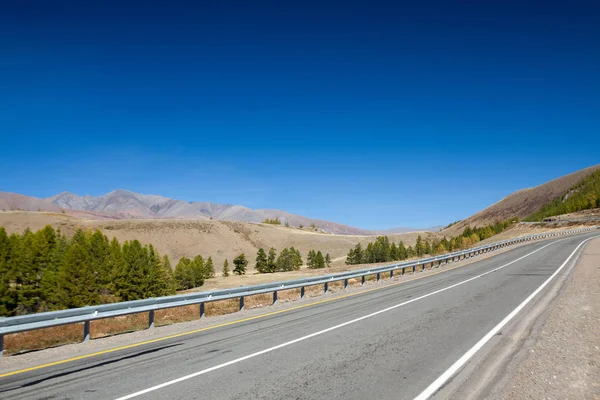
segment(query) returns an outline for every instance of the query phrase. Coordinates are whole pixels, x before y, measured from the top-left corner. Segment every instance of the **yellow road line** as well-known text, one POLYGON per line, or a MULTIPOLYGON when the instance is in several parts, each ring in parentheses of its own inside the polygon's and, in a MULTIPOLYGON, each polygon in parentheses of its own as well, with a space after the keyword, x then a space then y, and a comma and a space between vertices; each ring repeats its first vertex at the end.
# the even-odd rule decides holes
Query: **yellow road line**
POLYGON ((223 327, 242 323, 284 313, 321 304, 367 293, 410 282, 469 265, 469 264, 460 265, 434 272, 407 280, 389 284, 379 287, 363 290, 359 292, 347 294, 302 305, 295 306, 281 310, 271 312, 215 325, 185 332, 118 347, 62 360, 1 374, 0 378, 2 378, 49 367, 89 358, 131 348, 197 333, 223 327))

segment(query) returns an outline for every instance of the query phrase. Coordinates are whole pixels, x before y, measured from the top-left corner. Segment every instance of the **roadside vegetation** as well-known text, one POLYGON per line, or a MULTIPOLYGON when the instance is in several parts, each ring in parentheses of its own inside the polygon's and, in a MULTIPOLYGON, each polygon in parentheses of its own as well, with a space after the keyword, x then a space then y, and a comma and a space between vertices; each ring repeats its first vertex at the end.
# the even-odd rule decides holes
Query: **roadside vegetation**
POLYGON ((461 235, 450 238, 436 239, 431 241, 425 240, 419 235, 414 247, 410 246, 406 247, 402 240, 397 244, 390 241, 387 236, 378 236, 375 241, 370 243, 364 249, 359 243, 347 253, 346 264, 350 265, 382 262, 401 261, 416 257, 441 254, 470 247, 481 241, 500 233, 510 227, 513 223, 518 222, 516 218, 502 222, 500 222, 480 228, 473 228, 467 227, 461 235))
POLYGON ((152 245, 142 245, 138 240, 126 241, 121 244, 115 237, 111 240, 99 231, 77 230, 70 239, 59 230, 55 230, 49 225, 35 232, 27 229, 21 234, 7 234, 4 228, 0 226, 0 316, 9 316, 79 307, 113 302, 134 300, 175 294, 177 290, 200 286, 208 279, 214 276, 214 266, 210 256, 206 261, 200 255, 192 259, 182 258, 173 271, 168 256, 162 257, 152 245))
POLYGON ((540 221, 549 217, 600 207, 600 169, 585 177, 561 196, 554 199, 548 203, 542 206, 540 210, 528 216, 525 220, 531 222, 540 221))

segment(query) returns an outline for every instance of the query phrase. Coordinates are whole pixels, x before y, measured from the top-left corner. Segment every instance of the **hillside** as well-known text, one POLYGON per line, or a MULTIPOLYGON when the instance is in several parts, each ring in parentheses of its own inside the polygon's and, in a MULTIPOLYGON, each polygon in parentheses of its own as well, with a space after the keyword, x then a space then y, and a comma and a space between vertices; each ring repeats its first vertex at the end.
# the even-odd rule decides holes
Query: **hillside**
MULTIPOLYGON (((0 225, 6 228, 7 232, 21 232, 28 227, 32 230, 41 229, 47 224, 59 229, 68 234, 72 234, 78 227, 95 229, 99 229, 109 237, 117 237, 120 241, 136 239, 143 243, 155 245, 160 253, 168 255, 174 264, 183 256, 191 257, 195 255, 212 256, 219 270, 226 257, 230 261, 241 252, 245 253, 253 266, 258 248, 274 247, 278 249, 292 246, 300 250, 304 258, 310 249, 320 250, 324 253, 329 253, 334 260, 334 265, 342 265, 349 249, 359 243, 364 245, 374 240, 373 236, 325 234, 280 226, 242 222, 207 220, 198 221, 188 220, 146 219, 123 220, 81 219, 68 214, 40 212, 6 211, 0 213, 0 225)), ((389 235, 390 239, 397 241, 403 240, 407 245, 413 245, 420 233, 424 238, 435 237, 431 232, 414 232, 389 235)))
POLYGON ((536 187, 520 190, 510 195, 489 207, 441 231, 440 234, 453 236, 458 234, 463 231, 465 227, 469 226, 474 227, 480 227, 498 221, 506 220, 515 216, 522 219, 538 211, 543 207, 564 194, 572 187, 595 171, 600 169, 600 164, 586 168, 550 181, 536 187))

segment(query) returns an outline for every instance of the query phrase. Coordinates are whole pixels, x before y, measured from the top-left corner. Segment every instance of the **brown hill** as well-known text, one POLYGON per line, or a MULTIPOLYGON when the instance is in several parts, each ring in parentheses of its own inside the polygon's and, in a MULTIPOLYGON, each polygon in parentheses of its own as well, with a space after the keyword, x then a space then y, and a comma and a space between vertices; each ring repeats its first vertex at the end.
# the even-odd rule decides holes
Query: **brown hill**
MULTIPOLYGON (((334 260, 334 265, 343 265, 349 249, 359 243, 364 245, 374 240, 374 236, 346 235, 327 234, 292 228, 256 223, 208 220, 139 219, 129 220, 83 219, 67 214, 40 212, 8 212, 0 212, 0 225, 6 228, 7 232, 21 232, 27 227, 35 231, 48 224, 60 229, 67 234, 71 234, 78 228, 99 229, 110 238, 117 237, 120 241, 136 239, 145 244, 153 244, 161 254, 167 254, 174 265, 182 256, 191 257, 199 254, 205 257, 212 256, 219 271, 226 257, 230 262, 240 253, 245 253, 252 268, 258 247, 266 248, 273 247, 279 250, 292 246, 300 250, 305 262, 308 251, 312 249, 329 253, 334 260)), ((420 233, 424 239, 436 235, 429 232, 413 232, 409 233, 387 235, 396 242, 402 240, 407 245, 413 245, 420 233)))
POLYGON ((533 188, 520 190, 510 195, 489 207, 454 225, 441 231, 442 234, 451 236, 459 234, 468 226, 475 227, 479 227, 487 225, 496 221, 502 221, 516 216, 521 219, 526 217, 534 212, 538 211, 541 207, 555 198, 561 196, 570 188, 585 177, 596 170, 600 169, 600 164, 577 171, 553 180, 533 188))

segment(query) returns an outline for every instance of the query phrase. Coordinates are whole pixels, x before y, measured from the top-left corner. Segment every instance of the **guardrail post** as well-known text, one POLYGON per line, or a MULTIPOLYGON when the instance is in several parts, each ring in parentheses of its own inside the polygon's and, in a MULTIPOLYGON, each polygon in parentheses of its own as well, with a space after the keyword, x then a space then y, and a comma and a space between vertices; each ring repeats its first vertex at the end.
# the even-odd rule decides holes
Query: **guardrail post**
POLYGON ((150 310, 148 314, 148 328, 154 328, 155 320, 155 314, 154 310, 150 310))
POLYGON ((200 304, 200 317, 201 319, 205 317, 205 303, 203 302, 201 303, 200 304))
POLYGON ((381 280, 380 279, 380 273, 377 273, 376 278, 377 281, 381 280))
POLYGON ((365 282, 365 276, 364 274, 361 278, 361 286, 364 286, 365 282))
POLYGON ((344 289, 347 289, 348 285, 348 279, 345 279, 344 282, 344 289))
POLYGON ((405 273, 405 269, 403 266, 401 270, 401 275, 404 275, 405 273))
POLYGON ((325 295, 328 291, 328 282, 325 282, 324 285, 324 293, 325 295))
POLYGON ((305 294, 305 287, 303 286, 302 285, 300 293, 300 297, 301 299, 304 298, 305 294))
POLYGON ((90 321, 85 321, 84 324, 84 336, 83 340, 84 342, 88 342, 90 339, 90 321))
POLYGON ((394 270, 390 270, 390 277, 388 278, 392 279, 394 274, 394 270))
POLYGON ((245 310, 244 309, 244 296, 241 296, 239 302, 239 311, 245 310))
POLYGON ((277 303, 278 295, 277 296, 277 291, 274 291, 273 294, 273 301, 272 303, 273 305, 277 303))
POLYGON ((0 334, 0 358, 2 358, 4 350, 4 335, 0 334))

